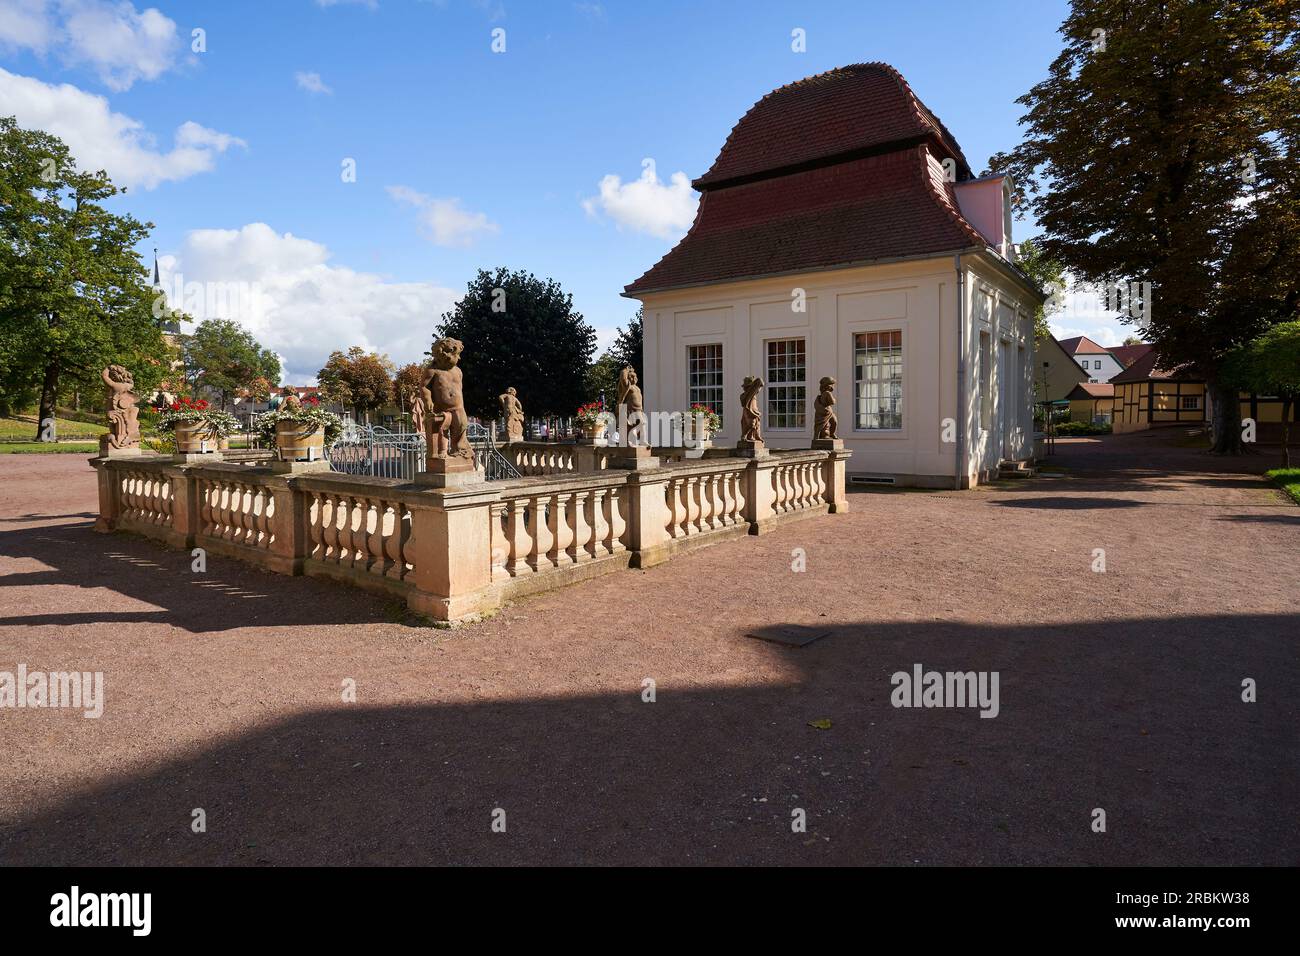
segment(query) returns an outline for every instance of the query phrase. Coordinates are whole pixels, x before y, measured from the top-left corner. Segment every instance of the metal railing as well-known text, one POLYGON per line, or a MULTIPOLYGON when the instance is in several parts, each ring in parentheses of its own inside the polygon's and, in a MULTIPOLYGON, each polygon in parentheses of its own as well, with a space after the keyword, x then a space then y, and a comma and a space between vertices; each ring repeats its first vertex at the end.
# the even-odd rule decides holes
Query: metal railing
MULTIPOLYGON (((392 431, 381 426, 348 424, 340 436, 330 447, 327 453, 332 470, 349 475, 391 478, 410 481, 426 467, 427 444, 424 435, 411 431, 392 431)), ((498 450, 491 429, 472 421, 469 426, 469 439, 474 452, 475 465, 483 470, 488 481, 519 478, 520 474, 498 450)))

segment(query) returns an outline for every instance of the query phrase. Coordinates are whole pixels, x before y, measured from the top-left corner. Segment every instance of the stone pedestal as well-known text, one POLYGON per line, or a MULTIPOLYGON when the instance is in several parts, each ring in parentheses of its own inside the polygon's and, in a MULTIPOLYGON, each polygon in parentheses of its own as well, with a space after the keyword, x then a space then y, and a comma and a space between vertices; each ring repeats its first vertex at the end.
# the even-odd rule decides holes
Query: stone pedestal
POLYGON ((472 458, 450 457, 428 459, 426 470, 416 473, 415 484, 436 488, 458 488, 463 486, 480 484, 485 480, 482 472, 476 467, 472 458))
POLYGON ((844 440, 838 439, 814 439, 811 444, 811 448, 819 450, 841 450, 844 446, 844 440))
POLYGON ((214 451, 205 453, 179 453, 171 455, 171 460, 173 464, 187 464, 187 465, 216 463, 224 460, 220 451, 214 451))
POLYGON ((608 439, 604 435, 596 436, 578 435, 575 442, 580 445, 596 446, 603 447, 608 446, 608 439))
POLYGON ((288 461, 272 459, 268 465, 272 473, 293 475, 326 472, 332 470, 328 459, 319 459, 308 461, 288 461))
POLYGON ((608 467, 629 470, 646 470, 660 467, 659 459, 653 455, 650 446, 615 446, 610 449, 607 462, 608 467))
POLYGON ((735 453, 737 457, 752 458, 763 458, 767 457, 769 453, 762 440, 742 440, 737 441, 735 448, 735 453))
POLYGON ((120 458, 135 457, 143 454, 138 444, 132 446, 120 448, 111 448, 110 439, 106 433, 99 437, 98 445, 99 449, 99 457, 106 458, 120 458))

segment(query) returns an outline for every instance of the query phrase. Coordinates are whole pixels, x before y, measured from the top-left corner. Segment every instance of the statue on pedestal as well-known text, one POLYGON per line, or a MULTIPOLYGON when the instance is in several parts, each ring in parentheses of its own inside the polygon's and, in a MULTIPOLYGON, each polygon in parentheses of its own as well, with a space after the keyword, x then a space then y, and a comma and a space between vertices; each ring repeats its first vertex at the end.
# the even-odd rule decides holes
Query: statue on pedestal
POLYGON ((441 338, 433 345, 433 366, 425 369, 421 391, 424 408, 428 459, 468 459, 472 464, 474 451, 467 440, 468 419, 463 396, 463 372, 457 367, 464 343, 452 338, 441 338))
POLYGON ((415 431, 420 434, 425 434, 425 407, 422 395, 420 391, 416 391, 407 395, 411 410, 412 425, 415 431))
POLYGON ((120 365, 112 364, 102 371, 101 376, 107 387, 107 422, 109 431, 103 444, 110 450, 138 449, 140 441, 138 399, 134 391, 134 382, 132 374, 120 365))
POLYGON ((814 439, 821 440, 837 440, 837 416, 834 410, 835 401, 834 392, 836 381, 833 377, 827 376, 820 380, 820 392, 814 404, 815 410, 814 439))
POLYGON ((759 376, 746 376, 743 382, 741 398, 742 411, 741 422, 741 442, 762 444, 761 425, 761 415, 758 396, 765 383, 759 376))
POLYGON ((508 387, 505 393, 499 396, 500 411, 505 423, 507 443, 523 441, 524 435, 524 415, 522 405, 517 396, 517 390, 513 387, 508 387))

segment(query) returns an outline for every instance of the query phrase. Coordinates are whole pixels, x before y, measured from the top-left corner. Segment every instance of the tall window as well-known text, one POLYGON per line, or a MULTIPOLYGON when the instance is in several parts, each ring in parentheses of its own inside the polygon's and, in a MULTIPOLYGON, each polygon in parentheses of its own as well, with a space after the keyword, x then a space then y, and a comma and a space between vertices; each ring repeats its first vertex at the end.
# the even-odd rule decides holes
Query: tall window
POLYGON ((772 428, 804 428, 806 424, 806 359, 805 342, 802 338, 767 341, 767 425, 772 428))
POLYGON ((979 332, 979 380, 978 385, 980 393, 980 424, 982 428, 988 430, 992 425, 993 400, 992 391, 992 374, 991 337, 988 332, 979 332))
POLYGON ((688 345, 688 405, 700 404, 710 407, 721 419, 723 415, 723 365, 722 344, 688 345))
POLYGON ((855 428, 861 430, 902 429, 903 354, 901 329, 877 332, 857 333, 854 337, 855 428))

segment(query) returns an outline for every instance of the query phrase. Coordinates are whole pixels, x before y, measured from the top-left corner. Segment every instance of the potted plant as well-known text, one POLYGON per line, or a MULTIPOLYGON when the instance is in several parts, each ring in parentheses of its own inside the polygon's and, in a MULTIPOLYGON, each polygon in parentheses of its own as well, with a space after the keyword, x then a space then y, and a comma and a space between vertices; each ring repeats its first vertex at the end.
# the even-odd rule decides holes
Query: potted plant
POLYGON ((256 419, 255 428, 266 443, 274 443, 280 461, 314 461, 323 459, 325 447, 335 441, 343 430, 343 423, 339 416, 320 407, 319 399, 311 394, 304 400, 299 400, 296 395, 288 394, 278 407, 262 414, 256 419))
POLYGON ((590 402, 579 407, 576 414, 575 418, 584 439, 591 441, 602 439, 605 435, 607 427, 607 421, 604 410, 599 402, 590 402))
POLYGON ((701 443, 708 442, 711 438, 721 427, 721 418, 711 407, 700 403, 693 403, 684 418, 683 439, 701 443))
POLYGON ((183 454, 205 454, 218 452, 221 441, 238 428, 238 420, 231 414, 211 408, 206 400, 181 397, 162 410, 158 417, 157 427, 160 432, 171 433, 178 453, 183 454))

